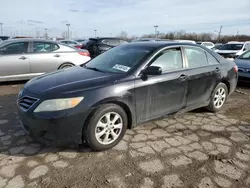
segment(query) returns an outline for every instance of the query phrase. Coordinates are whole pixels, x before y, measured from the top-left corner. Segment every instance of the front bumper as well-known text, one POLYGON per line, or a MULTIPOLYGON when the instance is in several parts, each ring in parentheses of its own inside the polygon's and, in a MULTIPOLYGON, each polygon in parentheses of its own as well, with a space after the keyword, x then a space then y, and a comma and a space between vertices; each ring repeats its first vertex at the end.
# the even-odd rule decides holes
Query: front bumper
MULTIPOLYGON (((88 113, 84 113, 76 114, 68 116, 55 118, 51 118, 47 119, 44 117, 35 116, 33 113, 23 112, 20 108, 19 110, 19 116, 21 121, 21 125, 26 133, 30 135, 33 139, 47 145, 54 145, 58 146, 60 145, 77 144, 77 145, 82 143, 82 129, 84 125, 84 123, 88 115, 88 113)), ((53 111, 50 115, 52 117, 53 115, 53 111)))
MULTIPOLYGON (((32 106, 27 110, 23 109, 21 104, 20 106, 20 102, 21 100, 19 95, 18 104, 18 112, 21 125, 25 132, 31 136, 35 140, 47 145, 54 145, 58 146, 72 144, 77 144, 77 145, 82 143, 82 130, 86 120, 88 116, 91 112, 91 108, 84 108, 84 105, 80 105, 80 104, 76 107, 71 109, 55 112, 48 112, 34 113, 33 110, 38 106, 40 101, 32 106)), ((39 99, 39 96, 36 96, 31 93, 27 93, 24 89, 22 95, 37 98, 39 99)))
POLYGON ((250 79, 250 72, 243 72, 239 71, 238 74, 239 78, 241 79, 246 78, 250 79))

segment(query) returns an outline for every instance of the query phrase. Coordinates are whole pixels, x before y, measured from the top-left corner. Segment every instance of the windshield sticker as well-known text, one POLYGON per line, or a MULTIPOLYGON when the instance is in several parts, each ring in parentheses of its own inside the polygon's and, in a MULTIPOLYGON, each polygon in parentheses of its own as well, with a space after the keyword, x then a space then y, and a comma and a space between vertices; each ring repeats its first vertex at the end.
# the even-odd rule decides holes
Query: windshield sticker
POLYGON ((117 64, 112 68, 115 69, 119 70, 125 72, 126 72, 130 70, 130 67, 129 67, 122 65, 117 64))

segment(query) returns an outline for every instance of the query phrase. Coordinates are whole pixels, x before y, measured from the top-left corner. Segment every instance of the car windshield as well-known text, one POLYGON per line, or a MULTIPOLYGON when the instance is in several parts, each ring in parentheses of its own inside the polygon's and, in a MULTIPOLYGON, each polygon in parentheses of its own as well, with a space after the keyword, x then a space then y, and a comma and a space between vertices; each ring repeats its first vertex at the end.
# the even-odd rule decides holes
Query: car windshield
POLYGON ((250 50, 248 51, 247 51, 240 56, 239 55, 239 59, 241 59, 250 60, 250 50))
POLYGON ((213 46, 213 44, 211 43, 203 43, 204 46, 213 46))
POLYGON ((216 45, 211 49, 222 49, 220 48, 224 45, 216 45))
POLYGON ((121 45, 121 46, 113 48, 102 54, 93 59, 86 64, 85 63, 85 68, 89 68, 97 70, 102 72, 117 73, 125 73, 134 68, 145 56, 149 54, 153 47, 139 46, 125 45, 121 45))
POLYGON ((241 50, 243 46, 243 44, 237 43, 235 44, 226 44, 221 47, 220 50, 241 50))

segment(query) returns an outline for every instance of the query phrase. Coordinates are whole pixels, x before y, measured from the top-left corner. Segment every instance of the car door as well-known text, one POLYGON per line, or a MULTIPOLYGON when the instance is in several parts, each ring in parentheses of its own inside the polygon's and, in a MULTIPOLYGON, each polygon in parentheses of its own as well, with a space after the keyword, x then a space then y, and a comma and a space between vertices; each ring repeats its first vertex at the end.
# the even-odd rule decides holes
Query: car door
POLYGON ((201 106, 208 101, 209 101, 211 94, 221 78, 221 66, 217 60, 207 51, 199 47, 189 46, 183 47, 184 51, 183 49, 186 59, 186 74, 188 78, 187 91, 187 108, 192 108, 192 107, 196 108, 201 106))
POLYGON ((25 74, 30 74, 30 61, 28 52, 29 46, 29 42, 12 42, 14 43, 6 44, 7 45, 1 47, 0 50, 0 77, 11 76, 13 76, 17 78, 22 76, 25 74))
POLYGON ((61 56, 59 52, 56 51, 61 47, 55 43, 51 42, 35 41, 34 41, 31 46, 32 46, 32 52, 30 55, 30 65, 31 73, 34 74, 41 74, 57 70, 60 64, 61 60, 61 56))
POLYGON ((183 69, 183 63, 181 49, 180 47, 173 47, 175 48, 168 49, 158 52, 158 53, 147 66, 158 66, 162 68, 162 74, 155 76, 149 76, 145 79, 138 76, 135 81, 136 110, 137 120, 138 123, 142 122, 165 115, 171 113, 178 111, 184 107, 186 102, 186 88, 187 84, 186 81, 185 72, 183 69))

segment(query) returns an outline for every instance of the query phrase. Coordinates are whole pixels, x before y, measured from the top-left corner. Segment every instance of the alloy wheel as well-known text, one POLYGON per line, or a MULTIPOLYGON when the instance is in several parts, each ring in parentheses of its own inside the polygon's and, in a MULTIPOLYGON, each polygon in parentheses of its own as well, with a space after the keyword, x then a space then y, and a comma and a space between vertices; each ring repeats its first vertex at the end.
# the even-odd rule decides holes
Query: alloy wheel
POLYGON ((95 136, 98 142, 104 145, 107 145, 113 143, 118 138, 122 131, 123 125, 122 117, 117 113, 115 112, 109 112, 102 116, 98 122, 95 129, 95 136))
POLYGON ((221 108, 223 105, 226 99, 226 92, 224 88, 223 87, 219 87, 221 88, 218 88, 214 96, 214 101, 213 99, 214 103, 214 106, 217 108, 221 108))

